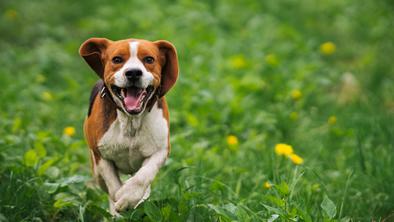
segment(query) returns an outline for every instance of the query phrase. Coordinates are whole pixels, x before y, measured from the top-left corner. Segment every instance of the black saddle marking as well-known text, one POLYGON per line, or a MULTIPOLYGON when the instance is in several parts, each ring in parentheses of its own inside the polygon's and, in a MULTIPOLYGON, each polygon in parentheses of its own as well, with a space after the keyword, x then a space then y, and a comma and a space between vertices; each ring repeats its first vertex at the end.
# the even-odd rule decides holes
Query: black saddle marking
POLYGON ((91 92, 89 102, 88 116, 90 116, 92 109, 94 101, 97 96, 102 89, 104 85, 103 81, 101 79, 97 81, 94 87, 91 92))

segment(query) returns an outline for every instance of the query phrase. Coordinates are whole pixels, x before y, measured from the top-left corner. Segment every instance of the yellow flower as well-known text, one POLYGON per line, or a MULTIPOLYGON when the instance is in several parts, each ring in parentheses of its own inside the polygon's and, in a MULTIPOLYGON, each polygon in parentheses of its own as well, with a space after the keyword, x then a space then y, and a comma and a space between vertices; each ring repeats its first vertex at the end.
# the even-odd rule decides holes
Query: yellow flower
POLYGON ((53 100, 53 95, 50 93, 52 92, 46 91, 42 93, 41 97, 44 101, 48 102, 52 100, 53 100))
POLYGON ((265 62, 270 65, 273 66, 277 66, 279 63, 277 56, 274 54, 267 54, 269 55, 265 56, 265 62))
POLYGON ((268 181, 266 181, 263 186, 265 187, 263 188, 269 189, 274 185, 272 184, 268 181))
POLYGON ((328 41, 330 42, 326 42, 320 45, 320 50, 321 54, 326 55, 330 55, 334 53, 335 53, 336 49, 336 45, 332 42, 328 41))
POLYGON ((237 55, 230 58, 230 66, 235 69, 241 69, 245 67, 246 67, 246 61, 243 55, 237 55))
POLYGON ((275 147, 275 153, 278 155, 283 155, 288 156, 293 153, 293 149, 291 145, 285 144, 276 144, 275 147))
POLYGON ((228 137, 227 135, 227 142, 229 146, 234 146, 238 145, 238 139, 237 137, 233 135, 229 135, 228 137))
POLYGON ((297 100, 299 100, 302 96, 302 92, 300 90, 296 89, 292 91, 291 94, 292 99, 296 101, 297 100))
POLYGON ((298 165, 302 164, 304 162, 303 158, 302 158, 296 154, 293 153, 289 155, 290 160, 295 164, 298 165))
POLYGON ((294 121, 298 119, 298 117, 299 117, 297 112, 291 112, 289 116, 290 119, 294 121))
POLYGON ((63 133, 65 135, 71 137, 74 135, 75 135, 75 128, 71 126, 67 126, 69 127, 65 127, 63 133))
POLYGON ((335 125, 337 121, 337 120, 336 116, 330 116, 327 121, 328 124, 331 125, 335 125))

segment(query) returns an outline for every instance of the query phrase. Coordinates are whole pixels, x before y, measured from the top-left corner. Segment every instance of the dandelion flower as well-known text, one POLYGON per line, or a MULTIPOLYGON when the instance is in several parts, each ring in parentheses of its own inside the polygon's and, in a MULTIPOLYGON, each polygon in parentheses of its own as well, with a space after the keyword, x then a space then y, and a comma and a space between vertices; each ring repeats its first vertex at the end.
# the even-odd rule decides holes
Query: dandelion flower
POLYGON ((263 186, 264 186, 265 189, 269 189, 274 185, 272 184, 268 181, 266 181, 263 186))
POLYGON ((303 158, 302 158, 296 154, 293 153, 289 155, 290 160, 295 164, 298 165, 302 164, 304 162, 303 158))
POLYGON ((276 144, 275 147, 275 153, 278 155, 283 155, 288 156, 293 153, 293 149, 291 145, 285 144, 276 144))
POLYGON ((67 126, 69 127, 65 127, 63 131, 63 134, 67 136, 72 137, 74 134, 75 136, 75 128, 71 126, 67 126))
POLYGON ((237 69, 241 69, 245 67, 246 67, 246 61, 243 55, 237 55, 230 58, 230 64, 232 68, 237 69))
POLYGON ((335 53, 336 49, 336 45, 332 42, 328 41, 330 42, 326 42, 320 45, 320 50, 321 54, 326 55, 330 55, 334 53, 335 53))
POLYGON ((238 145, 238 139, 237 137, 233 135, 229 135, 228 137, 227 135, 227 142, 229 146, 234 146, 238 145))
POLYGON ((327 121, 328 124, 331 125, 335 125, 337 121, 337 120, 336 116, 330 116, 327 121))
POLYGON ((302 97, 302 92, 300 90, 296 89, 297 90, 293 90, 291 93, 291 96, 293 100, 297 101, 298 100, 302 97))

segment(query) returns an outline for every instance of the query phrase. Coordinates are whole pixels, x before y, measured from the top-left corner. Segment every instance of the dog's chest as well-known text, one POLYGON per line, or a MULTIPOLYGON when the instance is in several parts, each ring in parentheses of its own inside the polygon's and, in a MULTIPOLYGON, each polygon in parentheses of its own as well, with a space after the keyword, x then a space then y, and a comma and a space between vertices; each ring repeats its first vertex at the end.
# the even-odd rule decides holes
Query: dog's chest
POLYGON ((162 110, 155 105, 150 112, 138 117, 131 118, 120 112, 119 112, 116 120, 112 123, 110 127, 100 140, 98 147, 102 158, 111 160, 122 173, 132 174, 140 168, 144 160, 151 155, 161 149, 168 149, 168 125, 163 116, 162 110))

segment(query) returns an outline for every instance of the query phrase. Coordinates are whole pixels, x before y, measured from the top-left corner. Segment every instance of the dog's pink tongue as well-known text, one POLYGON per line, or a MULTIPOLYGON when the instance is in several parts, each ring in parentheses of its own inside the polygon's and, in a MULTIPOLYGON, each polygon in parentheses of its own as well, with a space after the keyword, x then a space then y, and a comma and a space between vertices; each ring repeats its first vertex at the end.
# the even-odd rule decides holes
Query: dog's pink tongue
POLYGON ((126 97, 124 99, 124 103, 127 110, 127 111, 131 111, 136 109, 137 107, 138 109, 138 98, 137 93, 138 95, 138 89, 132 88, 128 88, 127 90, 126 97))

